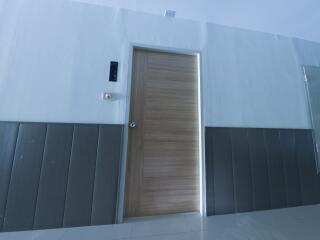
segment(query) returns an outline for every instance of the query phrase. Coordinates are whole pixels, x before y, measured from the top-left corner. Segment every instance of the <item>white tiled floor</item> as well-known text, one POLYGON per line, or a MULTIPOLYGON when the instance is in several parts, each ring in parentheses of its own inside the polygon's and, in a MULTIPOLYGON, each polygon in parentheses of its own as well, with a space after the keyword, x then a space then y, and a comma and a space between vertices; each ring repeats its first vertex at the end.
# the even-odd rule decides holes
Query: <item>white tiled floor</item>
POLYGON ((11 240, 23 239, 24 240, 100 240, 104 239, 109 240, 185 240, 278 240, 316 240, 320 239, 320 205, 257 212, 208 217, 202 217, 197 214, 186 214, 130 220, 123 224, 113 225, 63 229, 19 232, 15 233, 4 233, 0 234, 0 240, 6 239, 11 240))

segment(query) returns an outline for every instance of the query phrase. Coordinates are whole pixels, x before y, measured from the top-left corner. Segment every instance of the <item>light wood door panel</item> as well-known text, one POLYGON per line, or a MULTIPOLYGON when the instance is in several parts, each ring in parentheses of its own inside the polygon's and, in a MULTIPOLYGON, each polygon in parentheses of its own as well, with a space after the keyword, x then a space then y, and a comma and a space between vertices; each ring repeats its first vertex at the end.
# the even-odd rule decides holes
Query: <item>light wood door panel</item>
POLYGON ((199 211, 199 197, 198 122, 198 69, 196 56, 149 51, 150 50, 135 49, 133 59, 132 90, 131 99, 130 121, 136 122, 137 127, 129 130, 128 160, 127 167, 125 203, 125 217, 135 217, 162 214, 199 211))

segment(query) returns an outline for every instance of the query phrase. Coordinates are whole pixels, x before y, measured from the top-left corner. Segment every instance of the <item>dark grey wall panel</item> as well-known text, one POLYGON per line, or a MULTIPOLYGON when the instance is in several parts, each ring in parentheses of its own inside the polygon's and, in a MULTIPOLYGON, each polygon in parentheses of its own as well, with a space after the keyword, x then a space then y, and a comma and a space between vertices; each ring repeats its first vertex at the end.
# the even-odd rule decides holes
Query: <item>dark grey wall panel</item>
POLYGON ((249 148, 247 137, 246 138, 247 133, 246 129, 234 128, 235 129, 230 129, 232 145, 233 160, 234 176, 235 200, 235 212, 245 212, 253 210, 253 194, 252 192, 253 188, 252 181, 251 166, 249 148))
POLYGON ((315 179, 316 171, 315 165, 313 144, 312 135, 308 132, 304 130, 300 130, 296 132, 296 156, 298 161, 299 167, 300 180, 301 188, 301 198, 303 204, 313 204, 317 203, 316 190, 316 183, 315 179))
POLYGON ((212 132, 213 132, 212 128, 206 128, 205 131, 205 153, 206 159, 210 159, 210 161, 206 161, 206 199, 207 215, 215 215, 214 196, 215 198, 214 189, 214 179, 213 152, 213 136, 212 132))
POLYGON ((63 222, 65 198, 68 176, 68 171, 74 127, 70 124, 49 124, 48 127, 41 174, 38 193, 37 204, 34 223, 34 228, 36 229, 61 227, 63 222))
POLYGON ((61 123, 57 124, 45 123, 16 123, 0 122, 0 231, 7 231, 55 228, 66 226, 70 227, 103 224, 110 224, 115 222, 119 168, 122 145, 122 125, 86 124, 67 124, 61 123))
POLYGON ((0 125, 0 231, 1 231, 3 223, 7 198, 8 189, 11 175, 11 172, 14 155, 16 145, 19 123, 4 123, 0 125))
POLYGON ((32 229, 36 204, 38 185, 41 168, 46 132, 46 124, 32 124, 22 123, 20 125, 17 143, 10 182, 4 221, 3 228, 4 231, 24 230, 32 229))
POLYGON ((98 145, 98 152, 95 175, 95 181, 93 197, 93 204, 91 220, 91 224, 96 225, 108 223, 115 223, 116 206, 119 166, 119 161, 114 161, 114 159, 120 159, 122 135, 122 126, 101 126, 100 131, 98 145))
POLYGON ((206 128, 205 134, 206 146, 206 179, 207 213, 209 215, 237 212, 272 209, 320 203, 320 177, 316 172, 316 165, 312 130, 279 129, 228 128, 206 128), (231 185, 234 189, 234 195, 231 194, 231 185), (229 204, 221 204, 222 200, 229 204), (229 172, 233 172, 233 177, 229 172), (231 204, 234 200, 234 206, 231 204))
POLYGON ((300 180, 299 169, 296 157, 296 151, 295 132, 291 130, 283 129, 284 130, 279 130, 280 142, 283 160, 284 164, 286 193, 287 195, 286 200, 287 198, 287 206, 292 207, 301 205, 301 195, 300 180))
POLYGON ((95 170, 99 131, 99 127, 94 125, 75 125, 73 145, 70 162, 68 183, 67 190, 65 208, 63 226, 67 227, 76 226, 86 226, 91 224, 91 216, 93 192, 95 175, 95 170))
POLYGON ((267 158, 267 154, 265 145, 263 129, 247 129, 247 134, 249 145, 250 156, 251 162, 251 166, 253 182, 253 196, 254 210, 262 210, 270 208, 270 190, 268 169, 267 158))
POLYGON ((213 153, 213 173, 214 179, 213 183, 214 187, 215 203, 215 214, 221 214, 230 213, 234 212, 234 194, 233 177, 232 154, 232 148, 230 135, 228 130, 222 129, 216 129, 212 130, 213 139, 212 143, 213 153))
POLYGON ((279 131, 275 129, 267 129, 269 130, 264 130, 264 134, 266 147, 267 151, 268 169, 269 174, 270 192, 270 198, 271 208, 275 209, 276 208, 282 208, 286 207, 287 203, 286 196, 285 177, 284 170, 284 162, 283 162, 281 149, 279 131))

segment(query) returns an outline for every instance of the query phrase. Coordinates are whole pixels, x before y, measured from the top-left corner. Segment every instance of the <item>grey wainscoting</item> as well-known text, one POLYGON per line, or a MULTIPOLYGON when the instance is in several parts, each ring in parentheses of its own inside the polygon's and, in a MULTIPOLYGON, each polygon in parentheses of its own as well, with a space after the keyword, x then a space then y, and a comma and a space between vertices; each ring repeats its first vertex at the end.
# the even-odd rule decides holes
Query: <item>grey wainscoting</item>
POLYGON ((115 223, 118 179, 123 126, 121 125, 85 124, 22 123, 16 122, 0 122, 0 231, 10 231, 83 226, 115 223))
POLYGON ((207 127, 205 131, 206 171, 207 215, 212 215, 263 210, 290 207, 320 203, 320 177, 317 173, 316 169, 315 152, 312 134, 312 130, 290 129, 271 129, 207 127))

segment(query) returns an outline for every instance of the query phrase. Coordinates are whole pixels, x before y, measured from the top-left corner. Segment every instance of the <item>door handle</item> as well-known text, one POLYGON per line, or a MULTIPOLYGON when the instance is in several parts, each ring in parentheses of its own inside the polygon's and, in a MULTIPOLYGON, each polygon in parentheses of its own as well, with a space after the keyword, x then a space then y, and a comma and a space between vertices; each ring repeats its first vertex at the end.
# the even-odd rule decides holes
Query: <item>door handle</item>
POLYGON ((136 128, 137 126, 136 122, 130 122, 129 124, 129 128, 136 128))

